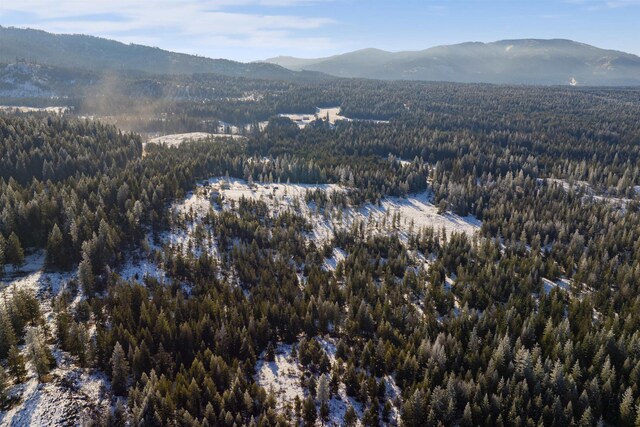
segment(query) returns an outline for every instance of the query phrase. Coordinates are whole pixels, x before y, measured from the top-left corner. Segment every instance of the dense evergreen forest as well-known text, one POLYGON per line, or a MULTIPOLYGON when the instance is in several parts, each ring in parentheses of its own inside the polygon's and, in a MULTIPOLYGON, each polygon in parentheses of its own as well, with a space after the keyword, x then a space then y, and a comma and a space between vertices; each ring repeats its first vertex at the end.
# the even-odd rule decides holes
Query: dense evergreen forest
MULTIPOLYGON (((125 128, 172 132, 203 130, 206 120, 248 124, 270 119, 265 128, 246 130, 242 139, 217 138, 170 147, 143 143, 142 137, 96 120, 21 114, 0 116, 0 266, 4 299, 0 304, 0 406, 7 411, 21 403, 9 393, 32 370, 45 383, 56 365, 56 351, 68 352, 79 367, 107 374, 109 404, 92 410, 91 425, 181 426, 302 425, 514 425, 640 425, 640 126, 640 89, 548 88, 338 80, 304 84, 195 76, 187 78, 197 102, 168 90, 182 82, 163 80, 122 90, 123 111, 138 111, 146 104, 154 118, 125 128), (476 233, 448 232, 437 227, 400 228, 401 218, 389 216, 385 233, 374 232, 370 222, 356 221, 322 241, 313 239, 314 222, 297 208, 275 212, 267 200, 225 201, 220 194, 208 194, 210 205, 192 231, 195 209, 178 212, 171 208, 209 177, 221 177, 221 188, 238 179, 250 185, 330 184, 347 191, 309 190, 300 202, 324 217, 425 192, 443 216, 473 217, 482 223, 476 233), (50 320, 43 314, 43 297, 12 286, 29 255, 45 250, 45 272, 73 272, 52 300, 50 320), (278 359, 284 348, 303 373, 294 382, 304 393, 288 402, 258 382, 258 366, 278 359), (342 106, 342 114, 355 119, 386 119, 388 123, 316 121, 302 129, 277 113, 314 111, 316 106, 342 106), (127 281, 120 272, 123 265, 141 255, 163 269, 166 281, 150 275, 127 281), (162 238, 171 229, 188 230, 191 237, 186 250, 162 238), (325 265, 336 249, 345 255, 332 269, 325 265), (224 94, 204 89, 216 83, 226 88, 224 94), (346 410, 335 420, 338 399, 346 410)), ((82 99, 75 113, 88 113, 92 100, 82 99)), ((113 106, 102 104, 103 112, 114 113, 113 106)))

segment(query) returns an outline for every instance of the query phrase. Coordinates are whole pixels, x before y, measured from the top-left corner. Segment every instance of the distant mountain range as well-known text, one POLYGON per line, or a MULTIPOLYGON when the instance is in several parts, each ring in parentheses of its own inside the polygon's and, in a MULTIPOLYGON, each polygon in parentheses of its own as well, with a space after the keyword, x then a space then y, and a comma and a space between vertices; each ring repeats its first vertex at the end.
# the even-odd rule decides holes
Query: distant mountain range
POLYGON ((441 46, 419 51, 390 52, 376 49, 366 49, 324 58, 307 59, 290 57, 278 57, 264 60, 268 63, 277 64, 294 71, 309 70, 347 78, 365 78, 389 80, 411 80, 496 83, 501 84, 563 85, 640 85, 640 57, 619 51, 602 49, 585 44, 563 39, 523 39, 519 40, 504 40, 491 43, 472 42, 453 45, 441 46))
MULTIPOLYGON (((544 40, 535 39, 507 40, 490 43, 473 42, 437 47, 419 51, 390 52, 376 49, 366 49, 325 58, 307 59, 288 57, 277 57, 258 62, 248 63, 177 53, 146 46, 124 43, 86 35, 57 35, 38 30, 0 27, 0 64, 28 63, 57 68, 103 74, 107 71, 161 75, 209 74, 260 79, 303 81, 336 78, 364 78, 388 80, 415 80, 478 83, 550 85, 605 85, 609 86, 640 85, 640 57, 618 51, 602 49, 573 41, 560 39, 544 40)), ((0 89, 11 91, 9 81, 3 77, 0 82, 0 89)))
POLYGON ((86 35, 60 35, 38 30, 0 27, 0 63, 10 64, 18 61, 34 63, 53 67, 72 68, 102 73, 106 71, 135 71, 157 75, 168 74, 172 75, 183 74, 214 74, 237 77, 290 80, 308 80, 328 77, 315 72, 296 72, 271 63, 244 63, 222 59, 213 59, 192 55, 171 52, 157 48, 119 42, 86 35))

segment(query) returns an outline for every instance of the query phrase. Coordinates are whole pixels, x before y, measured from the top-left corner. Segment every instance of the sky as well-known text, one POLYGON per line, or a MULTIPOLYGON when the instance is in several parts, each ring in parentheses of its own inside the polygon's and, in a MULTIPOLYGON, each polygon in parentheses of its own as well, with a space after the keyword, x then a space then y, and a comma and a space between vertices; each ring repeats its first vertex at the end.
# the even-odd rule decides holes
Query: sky
POLYGON ((282 55, 305 57, 320 57, 371 47, 394 51, 423 49, 437 45, 474 41, 488 42, 505 39, 526 38, 566 38, 600 47, 620 50, 640 55, 640 0, 77 0, 0 0, 0 25, 34 28, 57 33, 87 34, 207 57, 251 61, 282 55))

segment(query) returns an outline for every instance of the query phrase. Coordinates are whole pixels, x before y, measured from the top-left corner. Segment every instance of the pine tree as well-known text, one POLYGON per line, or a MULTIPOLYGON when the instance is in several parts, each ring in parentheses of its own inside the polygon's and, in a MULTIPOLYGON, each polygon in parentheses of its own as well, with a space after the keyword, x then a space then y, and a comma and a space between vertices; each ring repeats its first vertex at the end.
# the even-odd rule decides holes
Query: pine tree
POLYGON ((268 362, 273 362, 275 359, 275 350, 272 342, 269 342, 269 344, 265 352, 265 360, 268 362))
POLYGON ((89 366, 92 356, 93 351, 92 350, 91 341, 87 327, 83 324, 74 323, 70 332, 73 338, 74 344, 73 354, 77 355, 79 364, 82 368, 89 366))
POLYGON ((39 327, 32 327, 27 332, 26 339, 27 349, 27 353, 36 371, 39 380, 42 381, 45 375, 49 373, 53 366, 55 366, 55 360, 50 350, 45 341, 43 332, 41 331, 39 327))
POLYGON ((352 397, 357 395, 359 391, 359 385, 357 375, 353 364, 348 363, 344 379, 344 383, 346 387, 346 391, 347 395, 352 397))
MULTIPOLYGON (((150 374, 143 373, 140 382, 132 392, 130 399, 130 405, 133 421, 133 425, 162 425, 161 422, 154 424, 156 415, 155 411, 156 399, 156 392, 158 377, 153 369, 150 374)), ((224 408, 221 412, 221 417, 224 417, 224 408)))
POLYGON ((15 383, 22 383, 25 379, 27 374, 24 357, 16 345, 14 345, 10 348, 7 360, 9 372, 14 379, 15 383))
POLYGON ((365 412, 362 422, 364 426, 369 427, 378 427, 380 423, 379 418, 379 413, 377 400, 374 399, 371 406, 365 412))
POLYGON ((20 241, 17 235, 13 232, 12 232, 7 242, 6 247, 6 255, 5 253, 6 262, 13 265, 15 271, 17 271, 24 263, 25 258, 23 249, 20 241))
POLYGON ((303 408, 303 419, 306 426, 313 426, 317 418, 317 413, 316 406, 314 401, 311 397, 307 397, 304 401, 303 408))
POLYGON ((348 406, 343 419, 343 422, 345 426, 350 427, 355 426, 357 422, 357 415, 354 408, 352 406, 348 406))
POLYGON ((129 372, 129 368, 125 353, 119 342, 117 342, 114 349, 111 359, 112 381, 112 385, 113 393, 118 396, 126 396, 129 372))
POLYGON ((91 263, 89 259, 85 256, 80 263, 78 269, 78 278, 82 287, 84 292, 88 295, 93 295, 95 288, 95 280, 91 263))
POLYGON ((322 374, 319 379, 317 387, 317 398, 320 403, 327 403, 330 397, 329 380, 327 374, 322 374))
POLYGON ((6 358, 8 354, 10 349, 13 345, 17 344, 17 341, 13 326, 7 314, 4 310, 0 310, 0 359, 6 358))
POLYGON ((623 395, 622 400, 620 404, 620 425, 624 427, 633 427, 635 420, 635 415, 632 389, 629 386, 623 395))
POLYGON ((594 421, 590 407, 587 407, 583 413, 580 419, 579 424, 580 427, 591 427, 594 425, 594 421))
POLYGON ((469 427, 473 426, 473 420, 471 408, 469 402, 467 402, 463 414, 462 423, 461 421, 461 426, 469 427))
POLYGON ((330 409, 328 403, 323 401, 320 405, 320 417, 323 422, 326 422, 329 418, 330 413, 330 409))
POLYGON ((388 424, 390 420, 390 416, 392 408, 392 404, 390 400, 387 400, 383 406, 382 411, 382 418, 383 424, 388 424))
POLYGON ((404 425, 409 426, 420 426, 424 424, 426 417, 424 406, 424 394, 421 389, 417 389, 409 399, 404 403, 402 417, 404 425))
POLYGON ((0 365, 0 408, 2 408, 7 398, 7 390, 9 386, 9 379, 4 368, 0 365))
MULTIPOLYGON (((299 396, 297 394, 294 398, 294 413, 297 425, 298 424, 300 424, 302 415, 302 404, 299 396)), ((273 396, 273 392, 272 394, 270 391, 269 396, 273 396)))
POLYGON ((50 267, 63 267, 64 265, 63 236, 61 231, 57 224, 54 224, 48 238, 46 250, 46 264, 50 267))
POLYGON ((6 260, 6 241, 1 232, 0 234, 0 276, 1 278, 4 273, 4 268, 6 260))
POLYGON ((127 414, 126 409, 122 401, 123 400, 118 399, 115 406, 113 414, 113 421, 111 427, 125 427, 127 422, 127 414))

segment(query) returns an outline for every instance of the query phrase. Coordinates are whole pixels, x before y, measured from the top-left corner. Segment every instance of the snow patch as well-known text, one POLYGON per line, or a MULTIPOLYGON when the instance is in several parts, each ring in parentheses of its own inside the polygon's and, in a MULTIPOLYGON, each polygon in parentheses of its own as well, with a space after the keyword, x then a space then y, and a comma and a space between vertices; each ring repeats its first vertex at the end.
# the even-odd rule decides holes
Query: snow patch
POLYGON ((71 109, 65 106, 39 107, 15 106, 0 106, 0 112, 5 112, 14 113, 18 112, 20 113, 43 112, 55 114, 62 115, 71 109))
POLYGON ((169 146, 171 147, 178 146, 186 142, 202 140, 210 138, 224 138, 243 139, 244 136, 232 134, 218 133, 193 132, 189 133, 172 134, 155 137, 150 139, 147 143, 150 144, 155 144, 169 146))
POLYGON ((279 114, 280 117, 286 117, 290 119, 301 128, 304 128, 314 121, 319 119, 326 121, 332 125, 334 125, 339 121, 345 121, 349 122, 354 121, 361 121, 379 124, 386 123, 390 123, 386 120, 370 120, 352 119, 340 114, 341 108, 339 107, 331 107, 327 108, 316 108, 316 112, 312 114, 302 114, 298 113, 288 114, 279 114))
POLYGON ((288 344, 278 344, 275 350, 275 360, 270 362, 265 360, 265 352, 262 353, 256 365, 255 381, 269 392, 273 392, 278 404, 278 409, 282 410, 289 405, 293 408, 293 403, 296 396, 302 400, 304 397, 304 391, 300 384, 301 368, 297 358, 293 358, 291 354, 292 350, 292 345, 288 344))
POLYGON ((106 407, 109 403, 108 391, 109 387, 108 382, 103 374, 96 371, 91 372, 74 366, 67 356, 59 352, 54 352, 59 366, 51 372, 51 381, 44 383, 39 383, 35 374, 31 373, 26 382, 15 386, 10 390, 10 395, 19 398, 20 402, 6 412, 0 411, 0 426, 41 426, 84 425, 86 421, 95 418, 97 409, 106 407))
POLYGON ((323 267, 327 271, 335 271, 336 267, 341 261, 345 260, 347 255, 345 251, 339 248, 334 248, 333 251, 332 257, 326 258, 323 267))
POLYGON ((554 281, 550 280, 546 278, 542 278, 544 289, 545 294, 549 294, 554 288, 558 288, 564 291, 570 290, 570 285, 571 283, 569 279, 563 278, 558 279, 554 281))

